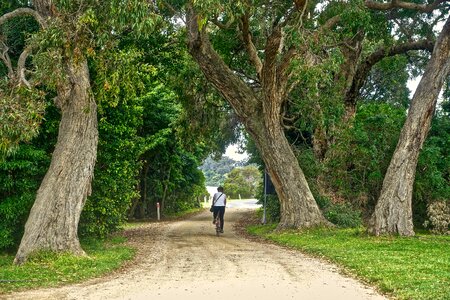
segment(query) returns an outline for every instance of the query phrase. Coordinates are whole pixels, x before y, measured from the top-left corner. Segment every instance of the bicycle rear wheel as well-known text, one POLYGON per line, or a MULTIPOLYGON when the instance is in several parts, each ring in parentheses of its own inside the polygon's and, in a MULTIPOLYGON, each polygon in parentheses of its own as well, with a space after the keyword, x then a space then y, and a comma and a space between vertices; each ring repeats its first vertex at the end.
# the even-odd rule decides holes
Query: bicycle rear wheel
POLYGON ((216 229, 215 227, 216 231, 216 236, 219 236, 221 228, 220 222, 220 218, 218 217, 217 216, 216 223, 216 229))

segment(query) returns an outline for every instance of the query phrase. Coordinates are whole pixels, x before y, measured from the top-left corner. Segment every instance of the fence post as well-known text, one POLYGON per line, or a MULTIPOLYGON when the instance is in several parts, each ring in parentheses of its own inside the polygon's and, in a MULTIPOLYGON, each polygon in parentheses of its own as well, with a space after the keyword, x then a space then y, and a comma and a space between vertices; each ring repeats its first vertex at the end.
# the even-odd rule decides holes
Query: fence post
POLYGON ((160 218, 160 203, 158 202, 156 203, 157 209, 157 219, 159 222, 160 218))

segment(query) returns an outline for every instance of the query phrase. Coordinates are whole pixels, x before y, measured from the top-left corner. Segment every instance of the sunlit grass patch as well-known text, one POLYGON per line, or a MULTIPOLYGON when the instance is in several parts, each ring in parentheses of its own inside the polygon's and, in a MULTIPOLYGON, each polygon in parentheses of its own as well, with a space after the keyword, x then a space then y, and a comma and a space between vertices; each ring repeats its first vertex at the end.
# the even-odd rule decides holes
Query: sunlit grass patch
POLYGON ((450 299, 450 237, 421 234, 414 237, 375 237, 367 235, 363 229, 315 229, 300 231, 273 232, 274 225, 268 226, 253 226, 248 229, 250 233, 267 238, 283 245, 295 248, 313 255, 323 257, 340 265, 346 270, 362 279, 375 285, 382 291, 391 294, 398 299, 450 299))
POLYGON ((57 286, 66 283, 72 283, 99 276, 118 268, 126 261, 134 257, 135 250, 123 245, 125 239, 121 237, 116 237, 106 240, 98 240, 94 239, 86 240, 82 243, 83 248, 88 256, 78 257, 65 253, 40 252, 30 257, 26 263, 20 266, 14 266, 13 263, 14 256, 10 254, 0 254, 0 293, 4 293, 12 291, 31 288, 57 286))

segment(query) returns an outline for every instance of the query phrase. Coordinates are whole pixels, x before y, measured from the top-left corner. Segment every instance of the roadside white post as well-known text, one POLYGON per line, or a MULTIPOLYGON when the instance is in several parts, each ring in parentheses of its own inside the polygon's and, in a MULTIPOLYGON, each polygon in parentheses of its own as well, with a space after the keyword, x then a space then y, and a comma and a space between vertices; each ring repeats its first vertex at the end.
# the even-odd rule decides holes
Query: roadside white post
POLYGON ((156 205, 157 207, 157 219, 159 222, 160 218, 160 204, 158 201, 156 205))

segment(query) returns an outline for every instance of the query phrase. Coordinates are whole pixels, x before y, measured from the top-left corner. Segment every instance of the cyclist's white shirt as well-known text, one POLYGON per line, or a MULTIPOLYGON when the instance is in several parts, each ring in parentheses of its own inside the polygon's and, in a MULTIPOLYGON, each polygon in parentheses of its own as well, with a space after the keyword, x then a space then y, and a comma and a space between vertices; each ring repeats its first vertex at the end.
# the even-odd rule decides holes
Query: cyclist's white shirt
POLYGON ((220 192, 216 192, 213 197, 213 200, 214 206, 225 206, 225 202, 226 196, 224 193, 220 192), (221 197, 219 198, 218 198, 219 196, 221 197), (221 196, 219 195, 223 195, 221 196))

